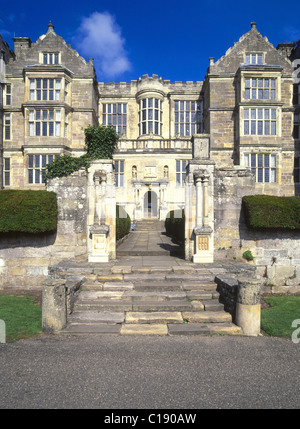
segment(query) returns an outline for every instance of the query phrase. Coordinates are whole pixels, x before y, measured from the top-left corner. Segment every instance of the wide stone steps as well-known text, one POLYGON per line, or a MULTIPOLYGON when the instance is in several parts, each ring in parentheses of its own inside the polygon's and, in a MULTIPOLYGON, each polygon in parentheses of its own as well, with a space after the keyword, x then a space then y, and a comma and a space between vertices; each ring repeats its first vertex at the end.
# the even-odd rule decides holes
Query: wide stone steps
POLYGON ((127 273, 126 270, 97 275, 86 282, 75 304, 73 313, 69 316, 68 325, 61 333, 66 334, 107 334, 130 335, 182 335, 241 334, 241 329, 232 323, 231 315, 225 312, 223 305, 219 301, 219 295, 210 273, 205 271, 194 272, 176 272, 160 268, 160 272, 150 272, 150 269, 127 273))

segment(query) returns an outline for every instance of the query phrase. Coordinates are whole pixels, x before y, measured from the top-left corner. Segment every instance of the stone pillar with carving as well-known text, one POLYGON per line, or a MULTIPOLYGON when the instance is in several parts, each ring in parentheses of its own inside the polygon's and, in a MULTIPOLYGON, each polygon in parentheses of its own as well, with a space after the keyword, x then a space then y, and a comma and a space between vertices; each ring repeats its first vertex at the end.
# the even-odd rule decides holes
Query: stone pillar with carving
POLYGON ((213 215, 213 197, 210 193, 208 187, 210 179, 210 173, 205 169, 197 169, 193 172, 196 186, 196 223, 194 230, 195 248, 193 256, 193 262, 199 263, 204 262, 213 262, 213 252, 214 248, 213 237, 213 216, 209 216, 211 211, 213 215))
POLYGON ((115 184, 112 160, 97 160, 92 163, 88 172, 88 197, 89 205, 88 228, 88 262, 107 262, 112 259, 116 259, 116 205, 115 184))
POLYGON ((200 135, 194 135, 192 140, 193 154, 193 158, 189 163, 187 169, 187 177, 185 187, 185 260, 191 260, 196 263, 209 263, 213 262, 214 248, 214 201, 213 192, 214 170, 214 162, 210 160, 209 139, 209 135, 204 134, 200 135))

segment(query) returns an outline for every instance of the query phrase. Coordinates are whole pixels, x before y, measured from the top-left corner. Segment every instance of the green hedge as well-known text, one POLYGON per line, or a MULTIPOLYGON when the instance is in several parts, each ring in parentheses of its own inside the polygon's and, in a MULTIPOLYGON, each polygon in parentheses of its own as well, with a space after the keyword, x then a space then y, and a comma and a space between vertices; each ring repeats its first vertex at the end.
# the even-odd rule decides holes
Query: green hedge
POLYGON ((281 197, 261 195, 255 195, 253 196, 247 196, 243 197, 242 202, 246 223, 250 229, 259 230, 300 230, 300 197, 281 197))
POLYGON ((120 239, 129 233, 131 225, 131 221, 130 217, 126 212, 121 206, 117 205, 116 208, 116 239, 118 240, 120 239))
POLYGON ((56 195, 54 192, 27 190, 2 190, 0 193, 0 233, 47 233, 56 231, 57 225, 57 200, 56 195))
POLYGON ((180 242, 183 243, 185 238, 185 217, 184 210, 178 209, 180 210, 174 210, 170 211, 165 221, 166 234, 175 238, 180 242))

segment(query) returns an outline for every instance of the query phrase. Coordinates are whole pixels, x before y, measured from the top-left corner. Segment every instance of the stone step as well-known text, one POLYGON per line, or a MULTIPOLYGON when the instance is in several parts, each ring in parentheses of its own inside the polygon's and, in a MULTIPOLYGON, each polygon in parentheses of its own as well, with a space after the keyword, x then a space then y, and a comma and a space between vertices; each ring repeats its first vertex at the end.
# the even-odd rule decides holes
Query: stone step
POLYGON ((217 287, 216 283, 212 282, 182 282, 181 285, 183 290, 187 291, 191 290, 196 291, 196 290, 205 291, 216 291, 217 287))
POLYGON ((201 312, 183 312, 182 314, 183 320, 188 322, 191 323, 209 323, 232 322, 232 316, 228 313, 224 311, 203 311, 201 312))
POLYGON ((232 323, 186 323, 182 324, 168 324, 168 331, 169 335, 203 335, 224 334, 233 335, 242 334, 241 328, 237 326, 232 323))
POLYGON ((205 311, 223 311, 225 306, 216 299, 211 299, 213 300, 201 301, 204 306, 205 311))
POLYGON ((78 311, 87 311, 110 312, 119 312, 132 311, 132 302, 123 300, 122 299, 108 300, 99 299, 97 300, 79 299, 75 304, 74 309, 74 313, 78 311))
POLYGON ((144 323, 125 323, 123 324, 72 324, 60 332, 60 334, 74 334, 78 335, 83 334, 99 334, 136 335, 160 335, 158 336, 167 335, 213 335, 217 334, 230 335, 242 335, 242 329, 232 323, 210 323, 212 324, 204 323, 152 323, 148 324, 144 323))
POLYGON ((150 311, 185 311, 183 310, 188 309, 192 310, 193 308, 192 304, 189 302, 190 301, 177 299, 177 300, 154 301, 147 301, 133 302, 132 307, 132 311, 143 311, 141 312, 150 311))
POLYGON ((181 285, 180 283, 163 281, 151 282, 147 282, 141 281, 139 282, 134 284, 134 290, 139 291, 147 292, 151 292, 158 291, 156 292, 171 291, 181 291, 182 289, 181 285))
POLYGON ((193 307, 192 303, 186 300, 179 299, 173 300, 166 300, 160 301, 156 300, 152 301, 137 301, 117 299, 103 300, 105 299, 93 299, 81 299, 76 302, 75 307, 75 311, 82 311, 84 310, 99 311, 117 312, 128 311, 193 311, 193 307))
POLYGON ((135 302, 138 301, 157 301, 176 300, 183 299, 187 298, 186 292, 182 291, 159 291, 161 292, 153 291, 140 291, 134 290, 136 291, 128 291, 124 293, 124 298, 128 299, 128 298, 135 302))
POLYGON ((167 324, 123 324, 121 327, 120 334, 123 335, 157 335, 161 336, 164 335, 168 335, 168 328, 167 324))
POLYGON ((156 324, 177 323, 184 323, 183 317, 181 312, 171 312, 163 311, 161 312, 127 312, 126 315, 125 323, 144 324, 156 324))
POLYGON ((125 322, 125 312, 108 312, 86 311, 77 311, 69 316, 69 322, 72 324, 86 324, 84 325, 91 324, 119 324, 125 322))
POLYGON ((186 291, 186 297, 191 300, 210 300, 214 298, 216 299, 219 297, 219 293, 218 292, 206 291, 198 290, 194 291, 190 290, 191 291, 186 291))
MULTIPOLYGON (((188 292, 180 291, 166 291, 154 292, 130 290, 120 291, 87 290, 86 292, 85 290, 81 292, 79 297, 77 301, 79 303, 83 301, 90 300, 112 300, 137 301, 161 301, 183 299, 189 299, 188 292)), ((212 294, 208 294, 204 292, 203 298, 208 299, 212 298, 212 294)), ((193 297, 192 299, 198 299, 193 297)), ((195 292, 198 294, 198 291, 195 292)))
POLYGON ((68 326, 59 333, 62 334, 77 334, 75 335, 84 334, 120 334, 121 328, 121 324, 117 325, 118 324, 103 324, 96 323, 92 324, 72 324, 68 326))

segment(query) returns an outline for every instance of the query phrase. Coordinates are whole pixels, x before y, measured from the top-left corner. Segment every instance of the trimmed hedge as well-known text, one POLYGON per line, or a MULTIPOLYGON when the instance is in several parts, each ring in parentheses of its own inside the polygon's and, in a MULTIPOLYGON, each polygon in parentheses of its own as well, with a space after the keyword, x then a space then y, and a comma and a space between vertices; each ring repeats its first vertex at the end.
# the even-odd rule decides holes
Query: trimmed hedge
POLYGON ((182 243, 184 242, 185 236, 185 217, 184 210, 178 209, 179 210, 174 210, 170 211, 165 221, 165 224, 166 234, 173 237, 178 241, 182 243))
POLYGON ((55 193, 42 190, 2 190, 0 193, 0 233, 32 233, 34 234, 55 232, 57 228, 57 199, 55 193))
POLYGON ((131 221, 130 216, 126 212, 121 206, 117 205, 116 208, 116 239, 118 240, 120 239, 129 233, 131 225, 131 221))
POLYGON ((242 200, 242 206, 244 211, 246 223, 250 229, 259 230, 300 230, 300 197, 282 197, 262 195, 255 195, 251 196, 245 196, 242 200))

